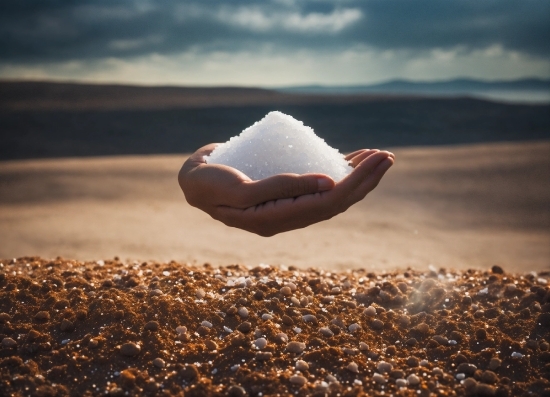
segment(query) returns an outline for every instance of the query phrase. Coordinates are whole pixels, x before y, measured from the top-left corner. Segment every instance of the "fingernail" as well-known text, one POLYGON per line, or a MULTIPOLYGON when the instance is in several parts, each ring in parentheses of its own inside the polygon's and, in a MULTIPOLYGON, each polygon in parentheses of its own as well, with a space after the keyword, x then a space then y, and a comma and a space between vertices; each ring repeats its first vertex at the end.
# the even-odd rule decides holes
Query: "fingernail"
POLYGON ((324 178, 319 178, 317 179, 318 185, 318 190, 321 191, 329 190, 331 189, 333 184, 331 180, 324 178))

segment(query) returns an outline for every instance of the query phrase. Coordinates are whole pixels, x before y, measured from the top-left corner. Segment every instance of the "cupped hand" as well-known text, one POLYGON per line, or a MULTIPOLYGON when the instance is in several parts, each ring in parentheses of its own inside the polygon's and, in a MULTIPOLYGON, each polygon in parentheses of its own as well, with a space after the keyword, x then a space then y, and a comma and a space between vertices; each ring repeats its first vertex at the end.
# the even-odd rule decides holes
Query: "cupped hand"
POLYGON ((207 164, 204 158, 212 152, 217 144, 210 144, 199 149, 184 162, 178 177, 179 183, 189 204, 202 210, 228 226, 235 227, 267 237, 283 232, 305 227, 330 218, 345 211, 351 206, 362 199, 377 186, 385 173, 394 164, 394 155, 386 151, 363 149, 354 152, 345 157, 355 169, 337 184, 325 174, 280 174, 254 182, 243 173, 231 167, 218 164, 207 164))

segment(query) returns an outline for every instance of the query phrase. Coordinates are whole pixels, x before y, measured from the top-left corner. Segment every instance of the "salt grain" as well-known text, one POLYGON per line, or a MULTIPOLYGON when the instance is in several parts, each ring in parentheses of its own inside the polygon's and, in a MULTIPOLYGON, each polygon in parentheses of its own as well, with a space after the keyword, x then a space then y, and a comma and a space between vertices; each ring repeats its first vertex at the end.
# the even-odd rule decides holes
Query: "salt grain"
POLYGON ((280 112, 276 111, 269 113, 261 120, 245 130, 238 136, 231 138, 228 142, 218 145, 210 155, 205 157, 206 162, 210 164, 224 164, 242 171, 253 180, 258 180, 282 173, 295 173, 299 174, 312 173, 320 173, 328 175, 338 182, 351 172, 352 168, 337 150, 327 145, 324 140, 318 137, 310 127, 304 126, 302 122, 280 112))

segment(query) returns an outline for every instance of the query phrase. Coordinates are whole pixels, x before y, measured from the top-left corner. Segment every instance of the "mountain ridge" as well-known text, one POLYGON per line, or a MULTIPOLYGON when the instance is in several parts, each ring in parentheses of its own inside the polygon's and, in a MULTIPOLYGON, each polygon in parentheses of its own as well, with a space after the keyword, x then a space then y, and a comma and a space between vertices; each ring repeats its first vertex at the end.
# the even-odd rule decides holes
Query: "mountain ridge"
POLYGON ((404 79, 395 79, 379 83, 371 84, 347 85, 324 85, 318 84, 289 86, 277 88, 278 91, 287 92, 307 92, 311 93, 315 92, 324 93, 334 92, 351 93, 356 92, 405 93, 428 92, 467 93, 473 91, 508 90, 515 91, 546 91, 550 92, 550 79, 532 78, 526 78, 510 80, 487 80, 467 78, 456 78, 456 79, 429 81, 419 81, 404 79))

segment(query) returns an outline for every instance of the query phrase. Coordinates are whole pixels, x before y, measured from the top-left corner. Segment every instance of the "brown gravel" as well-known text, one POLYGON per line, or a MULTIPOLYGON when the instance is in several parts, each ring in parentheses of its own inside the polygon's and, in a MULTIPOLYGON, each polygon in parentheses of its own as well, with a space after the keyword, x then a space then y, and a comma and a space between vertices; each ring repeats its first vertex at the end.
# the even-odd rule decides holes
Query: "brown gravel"
POLYGON ((24 258, 0 261, 0 396, 115 396, 138 395, 205 396, 310 396, 389 396, 550 396, 550 289, 547 283, 550 273, 514 275, 497 266, 488 272, 470 270, 463 273, 434 268, 428 272, 369 273, 362 270, 332 272, 261 265, 251 269, 238 265, 215 268, 207 264, 195 267, 177 263, 130 263, 114 260, 87 262, 59 259, 24 258))

